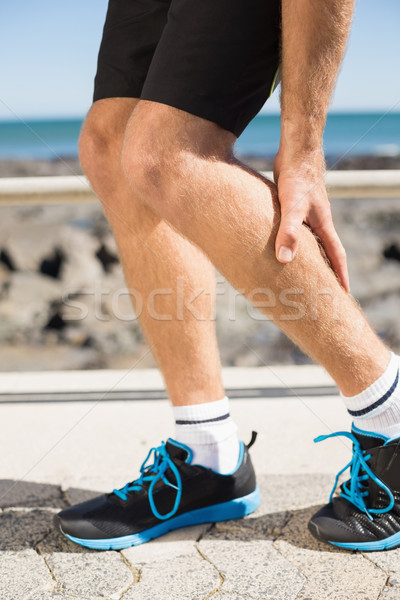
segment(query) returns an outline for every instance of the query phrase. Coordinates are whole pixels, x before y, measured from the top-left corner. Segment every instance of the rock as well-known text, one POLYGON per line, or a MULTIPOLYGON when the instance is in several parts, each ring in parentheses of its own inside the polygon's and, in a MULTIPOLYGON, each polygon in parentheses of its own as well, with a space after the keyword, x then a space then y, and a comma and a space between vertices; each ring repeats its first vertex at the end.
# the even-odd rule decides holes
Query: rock
POLYGON ((96 282, 100 282, 103 275, 103 269, 101 263, 95 254, 98 249, 98 244, 97 240, 85 231, 70 228, 64 235, 59 246, 65 254, 67 258, 61 277, 63 285, 63 294, 84 290, 90 291, 94 289, 96 282))
POLYGON ((61 159, 49 160, 31 160, 27 159, 5 160, 0 160, 0 177, 20 177, 43 176, 68 175, 75 174, 82 174, 78 157, 65 157, 61 159))
POLYGON ((400 248, 394 243, 395 244, 391 244, 383 250, 383 255, 386 259, 391 260, 395 260, 399 262, 400 260, 400 248))
POLYGON ((59 285, 48 277, 34 273, 24 273, 16 272, 10 279, 10 284, 4 299, 0 301, 0 340, 9 339, 15 333, 21 332, 26 333, 36 329, 39 330, 45 326, 49 318, 49 312, 51 303, 61 298, 59 285))
POLYGON ((0 262, 0 298, 3 296, 8 288, 8 286, 11 281, 11 273, 9 269, 4 264, 0 262))
POLYGON ((16 269, 22 271, 30 271, 34 272, 39 271, 42 261, 51 257, 65 234, 65 227, 62 225, 53 225, 51 226, 37 222, 33 225, 29 219, 29 222, 23 222, 13 226, 9 231, 7 238, 1 241, 16 269))

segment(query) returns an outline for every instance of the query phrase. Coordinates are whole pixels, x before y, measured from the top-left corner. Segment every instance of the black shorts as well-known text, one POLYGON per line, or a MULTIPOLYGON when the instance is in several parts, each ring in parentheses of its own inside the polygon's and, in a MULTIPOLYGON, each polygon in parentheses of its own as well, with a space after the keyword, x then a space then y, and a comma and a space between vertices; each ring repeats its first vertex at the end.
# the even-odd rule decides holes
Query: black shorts
POLYGON ((94 101, 114 97, 126 97, 139 98, 169 105, 214 122, 238 136, 259 111, 276 85, 280 56, 280 0, 110 0, 98 60, 98 68, 95 80, 94 101))

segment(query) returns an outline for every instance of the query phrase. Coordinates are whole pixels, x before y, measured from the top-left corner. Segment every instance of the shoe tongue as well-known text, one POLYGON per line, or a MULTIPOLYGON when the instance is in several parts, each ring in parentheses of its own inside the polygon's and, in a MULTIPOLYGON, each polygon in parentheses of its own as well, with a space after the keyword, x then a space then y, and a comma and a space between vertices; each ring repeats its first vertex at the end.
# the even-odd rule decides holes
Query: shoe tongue
POLYGON ((169 438, 166 443, 166 448, 168 453, 172 459, 177 459, 183 462, 191 463, 191 454, 190 448, 173 440, 173 439, 169 438))
POLYGON ((378 434, 374 435, 373 433, 364 433, 359 430, 352 429, 353 434, 359 442, 363 450, 367 451, 373 448, 378 447, 383 445, 387 438, 378 434))

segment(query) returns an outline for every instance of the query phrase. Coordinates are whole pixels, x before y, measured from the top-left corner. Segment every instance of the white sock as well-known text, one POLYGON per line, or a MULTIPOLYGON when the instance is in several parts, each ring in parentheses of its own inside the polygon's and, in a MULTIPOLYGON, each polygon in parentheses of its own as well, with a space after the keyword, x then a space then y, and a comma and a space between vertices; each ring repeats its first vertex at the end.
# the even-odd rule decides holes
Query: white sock
POLYGON ((237 465, 239 454, 239 441, 237 435, 237 427, 230 415, 228 398, 224 396, 223 400, 199 404, 173 407, 175 422, 175 441, 188 445, 193 451, 192 464, 198 464, 212 469, 220 473, 225 474, 232 472, 237 465))
POLYGON ((400 357, 392 353, 388 367, 381 377, 365 390, 356 396, 351 397, 341 396, 349 413, 353 418, 354 424, 361 429, 367 431, 382 434, 390 438, 400 437, 400 390, 399 377, 400 357))

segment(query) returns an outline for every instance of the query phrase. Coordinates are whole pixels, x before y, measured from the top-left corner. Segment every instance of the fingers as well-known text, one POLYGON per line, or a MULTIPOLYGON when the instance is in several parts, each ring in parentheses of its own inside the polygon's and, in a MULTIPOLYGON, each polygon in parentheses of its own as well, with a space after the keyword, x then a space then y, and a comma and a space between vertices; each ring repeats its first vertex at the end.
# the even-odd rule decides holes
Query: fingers
POLYGON ((350 291, 350 283, 345 250, 336 231, 333 223, 329 205, 327 206, 319 205, 306 211, 303 203, 299 202, 297 205, 293 202, 290 209, 287 202, 284 206, 285 212, 282 212, 281 221, 275 243, 275 248, 277 260, 282 263, 288 263, 292 261, 296 254, 302 229, 303 222, 307 221, 313 231, 319 238, 331 265, 344 289, 348 292, 350 291))
POLYGON ((277 261, 284 263, 288 263, 292 261, 297 251, 304 216, 304 212, 301 207, 297 207, 294 203, 292 209, 282 214, 280 224, 275 243, 277 261))
POLYGON ((281 208, 281 220, 275 243, 275 248, 277 260, 282 263, 290 263, 296 255, 304 221, 308 224, 321 241, 325 252, 343 288, 349 293, 349 278, 347 264, 346 253, 333 224, 330 206, 324 185, 309 184, 289 177, 281 177, 278 183, 278 195, 281 208))

